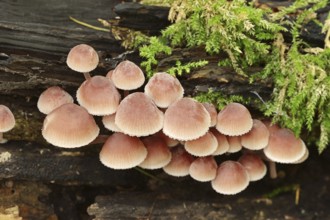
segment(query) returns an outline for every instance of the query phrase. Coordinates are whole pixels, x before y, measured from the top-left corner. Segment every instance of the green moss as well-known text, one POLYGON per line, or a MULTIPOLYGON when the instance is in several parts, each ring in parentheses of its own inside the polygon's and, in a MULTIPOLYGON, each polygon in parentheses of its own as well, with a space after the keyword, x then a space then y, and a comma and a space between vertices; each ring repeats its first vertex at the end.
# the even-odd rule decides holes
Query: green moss
MULTIPOLYGON (((149 77, 155 72, 159 54, 170 55, 175 48, 201 48, 211 55, 219 55, 219 65, 232 67, 237 73, 253 81, 263 79, 267 79, 273 83, 273 93, 269 102, 265 105, 260 105, 260 109, 265 116, 272 117, 273 121, 291 129, 299 136, 303 131, 311 134, 318 136, 316 141, 319 152, 323 151, 329 143, 330 129, 330 79, 329 75, 330 67, 330 16, 323 27, 323 31, 326 35, 325 48, 312 48, 299 37, 304 25, 308 22, 315 22, 321 26, 320 22, 316 21, 316 11, 327 4, 327 0, 296 0, 291 6, 286 7, 275 13, 269 11, 256 8, 245 0, 231 1, 221 0, 217 1, 189 0, 182 1, 176 0, 167 0, 162 2, 171 6, 169 19, 174 23, 161 32, 161 36, 148 38, 150 39, 139 44, 140 54, 144 60, 142 64, 145 68, 149 77), (246 70, 252 66, 264 66, 263 70, 250 76, 246 70), (282 33, 289 30, 292 37, 292 42, 284 42, 282 33), (285 19, 290 14, 297 14, 294 20, 285 19), (228 58, 220 59, 220 53, 225 53, 228 58)), ((238 96, 230 96, 211 91, 197 95, 196 99, 203 102, 212 102, 220 109, 227 103, 234 101, 245 103, 250 103, 248 99, 238 96)), ((208 64, 204 61, 198 61, 193 63, 179 63, 170 69, 171 74, 177 75, 190 72, 194 68, 208 64)))

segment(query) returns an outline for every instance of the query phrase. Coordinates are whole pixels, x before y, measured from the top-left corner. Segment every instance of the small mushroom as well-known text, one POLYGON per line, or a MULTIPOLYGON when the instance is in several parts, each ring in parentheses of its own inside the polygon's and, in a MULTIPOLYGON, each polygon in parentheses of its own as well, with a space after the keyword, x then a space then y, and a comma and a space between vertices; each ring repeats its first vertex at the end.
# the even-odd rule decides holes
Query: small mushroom
POLYGON ((206 157, 200 157, 195 159, 191 164, 189 168, 189 173, 192 178, 198 181, 203 182, 207 182, 212 180, 216 177, 217 169, 217 164, 213 156, 208 156, 206 157))
POLYGON ((46 90, 42 92, 38 99, 37 106, 40 112, 44 114, 48 114, 55 109, 64 104, 69 103, 73 103, 73 97, 63 89, 61 87, 57 86, 53 86, 46 89, 46 90))
POLYGON ((147 150, 145 146, 141 140, 137 137, 132 137, 122 133, 118 132, 113 134, 107 139, 102 148, 99 155, 99 158, 102 164, 110 168, 115 169, 129 169, 139 165, 143 161, 144 161, 147 156, 147 150))
POLYGON ((257 154, 248 153, 244 153, 238 160, 238 162, 243 165, 246 169, 249 175, 250 181, 256 181, 261 179, 265 176, 267 172, 267 168, 265 164, 257 154))
POLYGON ((153 75, 149 80, 144 89, 145 94, 149 96, 155 103, 158 107, 162 108, 166 108, 171 104, 176 101, 182 98, 183 98, 184 90, 181 84, 178 79, 167 73, 163 72, 158 72, 153 75))
POLYGON ((226 136, 223 134, 222 134, 214 128, 212 128, 210 129, 214 136, 216 137, 218 145, 216 150, 215 151, 212 155, 217 156, 217 155, 221 155, 227 152, 228 152, 230 146, 226 136))
POLYGON ((8 142, 7 141, 7 140, 3 138, 3 133, 6 132, 7 132, 14 128, 14 127, 16 123, 15 118, 13 114, 10 109, 6 106, 4 105, 0 105, 0 144, 8 142))
POLYGON ((246 133, 252 129, 253 123, 251 115, 248 109, 243 105, 239 103, 230 103, 223 108, 218 114, 216 128, 220 133, 230 136, 237 136, 242 135, 246 133))
POLYGON ((182 141, 193 140, 198 138, 204 135, 209 129, 211 121, 210 116, 204 106, 200 103, 190 98, 183 98, 175 102, 170 105, 165 112, 164 117, 164 123, 163 132, 168 136, 174 139, 182 141))
POLYGON ((60 106, 47 115, 43 123, 42 134, 46 141, 50 143, 55 146, 66 148, 73 148, 80 147, 86 145, 90 143, 98 136, 99 132, 99 128, 96 123, 93 117, 88 113, 86 109, 73 103, 68 103, 60 106))
POLYGON ((170 162, 164 167, 163 168, 164 172, 172 176, 181 177, 189 175, 189 168, 191 164, 194 160, 194 157, 187 152, 185 150, 182 146, 176 146, 178 147, 171 148, 172 157, 170 162))
POLYGON ((118 91, 111 81, 107 77, 98 75, 90 78, 84 81, 78 89, 77 92, 77 100, 80 105, 87 109, 90 114, 100 116, 112 114, 116 112, 120 101, 121 97, 118 91))
POLYGON ((267 127, 262 121, 255 119, 253 121, 253 126, 251 130, 247 133, 241 136, 241 142, 244 147, 250 150, 260 150, 264 148, 268 145, 269 137, 270 133, 267 127))
POLYGON ((234 153, 238 152, 242 149, 242 145, 240 139, 242 137, 238 136, 227 136, 228 143, 229 145, 229 150, 228 148, 227 153, 234 153))
POLYGON ((70 68, 75 71, 83 73, 85 78, 86 79, 90 78, 90 76, 89 72, 95 69, 97 66, 99 62, 99 57, 96 51, 91 46, 84 44, 79 44, 74 47, 69 51, 66 62, 69 68, 70 68))
POLYGON ((213 189, 217 192, 221 194, 228 195, 233 195, 238 193, 246 189, 249 184, 249 176, 247 171, 244 166, 239 163, 235 161, 227 160, 229 161, 222 162, 219 166, 217 170, 217 174, 214 180, 211 181, 211 185, 213 189))
POLYGON ((155 133, 161 130, 163 126, 164 113, 160 111, 150 98, 142 92, 136 92, 131 94, 130 94, 123 99, 118 107, 115 117, 115 123, 122 132, 131 136, 147 136, 155 133))
POLYGON ((210 125, 211 127, 216 126, 217 122, 217 115, 218 115, 217 111, 215 107, 212 103, 202 103, 202 104, 209 113, 211 118, 211 123, 210 125))
POLYGON ((212 155, 214 153, 218 146, 218 143, 216 137, 211 133, 213 132, 208 131, 206 134, 194 140, 187 141, 184 143, 184 147, 187 152, 195 156, 199 156, 199 157, 212 155))

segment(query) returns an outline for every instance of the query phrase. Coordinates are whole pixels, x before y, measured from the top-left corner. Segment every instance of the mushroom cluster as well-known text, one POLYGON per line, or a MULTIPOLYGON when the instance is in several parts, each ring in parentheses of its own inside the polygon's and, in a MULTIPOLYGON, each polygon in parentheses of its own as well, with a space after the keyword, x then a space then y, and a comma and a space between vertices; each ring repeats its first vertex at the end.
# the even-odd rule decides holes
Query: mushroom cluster
POLYGON ((164 72, 155 73, 146 83, 144 74, 140 67, 130 61, 126 60, 119 63, 114 70, 110 70, 105 76, 98 75, 90 76, 89 72, 95 69, 99 59, 95 50, 90 46, 83 44, 74 47, 68 54, 67 64, 73 70, 84 74, 85 80, 76 91, 77 105, 69 94, 59 87, 53 87, 49 88, 41 94, 38 103, 38 107, 46 116, 43 124, 42 135, 52 145, 65 148, 73 148, 87 145, 94 141, 99 135, 100 129, 96 123, 94 117, 102 117, 103 126, 112 132, 104 142, 99 155, 100 162, 111 169, 128 169, 138 166, 145 169, 163 169, 167 174, 178 177, 190 175, 193 179, 203 182, 210 182, 213 189, 219 193, 229 195, 238 193, 245 189, 251 181, 256 181, 261 179, 266 175, 267 169, 264 161, 269 161, 272 165, 276 163, 299 163, 304 161, 309 154, 303 141, 295 136, 290 130, 257 119, 253 119, 248 109, 240 103, 230 103, 218 112, 214 105, 210 103, 200 103, 190 97, 184 97, 184 90, 178 79, 164 72), (237 161, 231 160, 224 161, 219 164, 216 157, 220 155, 231 154, 237 152, 243 152, 237 161), (132 91, 141 88, 145 83, 144 90, 132 91))

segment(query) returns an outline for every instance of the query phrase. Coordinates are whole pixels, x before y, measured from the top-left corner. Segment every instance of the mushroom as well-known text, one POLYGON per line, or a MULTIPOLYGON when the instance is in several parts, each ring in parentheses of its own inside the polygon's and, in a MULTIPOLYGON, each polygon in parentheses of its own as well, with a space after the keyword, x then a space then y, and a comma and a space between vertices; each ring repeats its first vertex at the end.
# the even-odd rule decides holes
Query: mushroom
POLYGON ((115 118, 115 123, 122 132, 131 136, 147 136, 155 133, 161 130, 163 126, 164 113, 160 111, 150 98, 142 92, 136 92, 131 94, 130 94, 123 99, 118 107, 115 118))
POLYGON ((66 148, 73 148, 80 147, 86 145, 90 143, 98 136, 99 132, 99 128, 96 124, 94 118, 88 113, 86 109, 82 107, 72 103, 66 103, 57 108, 48 114, 43 122, 42 133, 43 136, 46 140, 48 142, 55 146, 66 148))
POLYGON ((240 139, 242 137, 238 136, 227 136, 227 140, 229 145, 229 150, 228 148, 227 153, 234 153, 238 152, 242 149, 242 145, 240 139))
POLYGON ((164 141, 164 140, 159 137, 153 136, 148 136, 148 137, 141 139, 144 144, 147 150, 147 156, 143 162, 139 164, 139 166, 145 169, 157 169, 161 168, 165 166, 170 162, 172 155, 168 147, 164 141))
POLYGON ((216 125, 217 123, 217 115, 218 115, 217 111, 215 107, 212 103, 202 103, 202 104, 209 113, 211 118, 211 122, 210 126, 212 127, 216 125))
POLYGON ((72 96, 59 86, 53 86, 46 89, 46 90, 42 92, 38 99, 37 106, 40 112, 44 114, 48 114, 55 109, 62 105, 66 103, 73 103, 74 100, 73 100, 72 96))
POLYGON ((127 60, 120 62, 116 67, 110 76, 112 81, 117 88, 120 89, 124 90, 124 96, 127 96, 129 90, 133 90, 138 88, 142 86, 143 85, 145 81, 145 77, 141 68, 134 63, 128 60, 127 60))
POLYGON ((208 131, 207 133, 200 137, 194 140, 187 141, 184 143, 184 147, 187 152, 195 156, 199 156, 200 157, 204 156, 208 156, 214 153, 218 146, 218 143, 216 137, 211 133, 213 132, 208 131))
POLYGON ((194 157, 187 152, 185 150, 182 146, 176 146, 178 147, 171 148, 172 157, 170 162, 164 167, 163 168, 164 172, 172 176, 181 177, 189 175, 189 168, 191 164, 194 160, 194 157))
POLYGON ((116 112, 120 101, 121 97, 118 91, 111 81, 107 77, 98 75, 90 78, 84 81, 78 89, 77 92, 77 100, 79 104, 87 109, 90 114, 100 116, 112 114, 116 112))
POLYGON ((195 159, 191 164, 189 168, 189 173, 192 178, 198 181, 203 182, 207 182, 212 180, 216 177, 217 169, 217 164, 213 156, 208 156, 206 157, 200 157, 195 159))
POLYGON ((262 160, 257 154, 249 153, 244 153, 238 160, 238 162, 243 165, 246 169, 249 175, 250 181, 256 181, 261 179, 265 176, 267 172, 267 168, 265 164, 262 160))
POLYGON ((242 135, 246 133, 252 129, 253 123, 251 115, 248 109, 243 105, 239 103, 231 103, 227 105, 218 113, 216 128, 220 133, 230 136, 237 136, 242 135))
POLYGON ((211 121, 210 116, 204 106, 200 103, 190 98, 183 98, 171 104, 165 112, 164 117, 164 125, 163 130, 164 134, 174 139, 182 141, 193 140, 198 138, 204 135, 209 129, 211 121))
POLYGON ((223 162, 219 165, 215 179, 211 181, 211 185, 213 189, 217 192, 221 194, 229 195, 233 195, 238 193, 246 189, 249 184, 249 176, 247 171, 245 167, 239 163, 235 161, 228 160, 228 161, 223 162))
POLYGON ((3 138, 3 133, 6 132, 7 132, 14 128, 14 127, 16 123, 15 118, 13 114, 9 108, 8 107, 4 105, 0 105, 0 144, 6 143, 7 141, 7 140, 3 138))
POLYGON ((179 141, 169 137, 168 136, 164 134, 162 130, 160 130, 160 131, 154 134, 154 135, 163 139, 167 145, 169 147, 173 147, 177 146, 180 142, 179 141))
POLYGON ((247 133, 241 136, 241 142, 243 146, 244 147, 250 150, 260 150, 264 148, 268 145, 269 137, 270 133, 268 129, 265 124, 261 121, 256 119, 253 119, 253 126, 251 130, 247 133))
POLYGON ((137 137, 132 137, 122 133, 118 132, 113 134, 107 139, 102 148, 99 155, 99 158, 102 164, 110 168, 115 169, 129 169, 139 165, 143 161, 144 161, 147 156, 147 150, 142 141, 137 137))
POLYGON ((285 128, 280 128, 270 133, 269 143, 268 143, 267 147, 263 149, 263 151, 266 156, 266 157, 275 162, 282 163, 293 163, 301 158, 302 158, 306 151, 306 147, 303 141, 299 138, 295 137, 294 133, 290 130, 285 128))
POLYGON ((158 72, 153 75, 149 80, 144 89, 145 94, 149 96, 155 103, 158 107, 162 108, 166 108, 171 104, 176 101, 182 98, 183 98, 184 90, 181 84, 178 79, 167 73, 163 72, 158 72))
POLYGON ((115 119, 116 113, 114 113, 112 114, 103 116, 102 118, 102 122, 105 128, 111 131, 116 132, 122 132, 120 128, 118 128, 118 127, 115 123, 115 119))
POLYGON ((215 151, 212 155, 217 156, 217 155, 221 155, 227 152, 228 151, 230 146, 228 142, 227 137, 223 134, 222 134, 214 128, 211 128, 210 130, 216 138, 217 140, 218 145, 216 150, 215 151))
POLYGON ((85 79, 89 79, 91 77, 89 73, 90 71, 94 70, 97 66, 99 62, 99 58, 97 52, 91 46, 84 44, 79 44, 74 47, 69 51, 66 62, 69 68, 70 68, 75 71, 80 72, 84 74, 85 79))

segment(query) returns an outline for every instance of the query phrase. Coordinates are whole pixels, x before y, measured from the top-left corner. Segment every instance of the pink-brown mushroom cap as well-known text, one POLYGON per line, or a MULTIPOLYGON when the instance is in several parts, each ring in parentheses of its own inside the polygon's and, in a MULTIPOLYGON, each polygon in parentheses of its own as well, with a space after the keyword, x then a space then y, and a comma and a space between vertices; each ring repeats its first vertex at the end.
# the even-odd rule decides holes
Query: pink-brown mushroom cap
POLYGON ((285 128, 281 128, 277 130, 272 132, 271 132, 268 145, 263 150, 266 157, 275 162, 282 163, 293 163, 301 158, 302 158, 306 151, 306 147, 303 141, 299 138, 295 137, 294 133, 290 130, 285 128))
POLYGON ((100 116, 107 115, 115 113, 119 105, 121 97, 118 91, 111 81, 107 77, 97 75, 90 78, 84 81, 78 89, 77 92, 77 100, 79 104, 87 109, 90 114, 100 116))
POLYGON ((4 105, 0 105, 0 132, 6 132, 14 128, 16 121, 14 116, 12 112, 8 107, 4 105))
POLYGON ((246 133, 252 129, 253 123, 251 115, 248 109, 243 105, 239 103, 231 103, 227 105, 218 113, 216 128, 220 133, 230 136, 237 136, 242 135, 246 133))
POLYGON ((169 137, 168 136, 164 134, 162 130, 160 130, 160 131, 154 134, 154 135, 163 139, 167 145, 169 147, 173 147, 177 146, 180 142, 179 141, 169 137))
POLYGON ((208 131, 207 133, 200 137, 194 140, 187 141, 184 143, 184 147, 187 152, 195 156, 199 156, 200 157, 204 156, 208 156, 214 153, 218 146, 218 143, 216 137, 211 133, 213 132, 208 131))
POLYGON ((103 146, 99 155, 100 160, 102 164, 110 168, 115 169, 129 169, 139 165, 143 161, 144 161, 147 156, 147 150, 142 141, 137 137, 132 137, 119 132, 111 135, 106 141, 103 146))
POLYGON ((66 148, 74 148, 83 146, 88 144, 94 140, 98 136, 99 132, 99 128, 96 124, 94 118, 88 113, 86 109, 82 107, 72 103, 68 103, 60 106, 47 115, 44 121, 42 130, 42 134, 46 141, 50 143, 55 146, 66 148))
POLYGON ((112 73, 111 78, 112 81, 117 88, 124 90, 131 90, 136 89, 143 85, 145 81, 145 77, 141 69, 141 68, 131 61, 126 60, 119 63, 112 73))
POLYGON ((203 182, 207 182, 212 180, 216 177, 217 169, 217 164, 215 160, 212 156, 209 156, 205 157, 200 157, 195 159, 191 164, 189 168, 189 173, 192 178, 198 181, 203 182))
POLYGON ((84 44, 80 44, 72 48, 68 54, 66 62, 69 67, 70 68, 75 71, 83 73, 89 72, 95 69, 97 66, 99 62, 99 58, 97 53, 91 46, 84 44))
POLYGON ((184 93, 184 90, 181 84, 178 79, 164 72, 158 72, 153 75, 149 80, 144 89, 145 94, 152 98, 152 99, 158 107, 162 108, 166 108, 171 104, 176 101, 182 98, 184 93))
POLYGON ((217 156, 217 155, 221 155, 227 152, 228 152, 230 146, 228 142, 227 137, 223 134, 222 134, 214 128, 212 128, 210 129, 214 136, 216 137, 218 145, 216 150, 215 151, 212 155, 217 156))
POLYGON ((118 107, 115 118, 115 123, 122 132, 131 136, 147 136, 155 133, 161 130, 163 126, 164 115, 162 111, 160 111, 150 98, 141 92, 136 92, 127 96, 123 99, 118 107))
POLYGON ((249 176, 247 170, 240 163, 233 161, 228 160, 224 162, 219 165, 215 179, 211 181, 212 188, 217 192, 221 194, 228 195, 233 195, 238 193, 246 189, 249 184, 249 176))
POLYGON ((178 147, 171 148, 172 157, 170 162, 164 167, 163 168, 164 172, 172 176, 182 177, 185 176, 189 175, 189 168, 194 159, 194 157, 187 152, 185 150, 182 146, 176 146, 178 147))
POLYGON ((210 125, 211 127, 216 126, 217 122, 217 115, 218 115, 217 111, 215 107, 212 103, 202 103, 206 110, 209 112, 211 120, 211 124, 210 125))
POLYGON ((210 115, 202 104, 190 98, 182 98, 169 106, 164 115, 164 123, 163 132, 168 136, 174 139, 182 141, 193 140, 198 138, 204 135, 208 131, 211 122, 210 115))
POLYGON ((261 179, 265 176, 267 172, 267 168, 265 164, 259 156, 255 154, 249 153, 245 153, 239 158, 238 162, 242 164, 246 169, 249 175, 250 181, 256 181, 261 179))
POLYGON ((250 150, 260 150, 264 148, 268 145, 269 137, 270 133, 268 129, 265 124, 261 121, 256 119, 253 119, 253 126, 251 130, 247 133, 241 136, 241 142, 244 147, 250 150))
POLYGON ((228 148, 227 153, 234 153, 238 152, 242 149, 242 145, 240 139, 242 137, 238 136, 227 136, 227 140, 229 144, 229 150, 228 148))
POLYGON ((149 136, 147 137, 142 139, 142 141, 147 149, 147 156, 143 162, 139 164, 139 166, 145 169, 157 169, 161 168, 165 166, 170 162, 172 155, 168 147, 164 141, 164 140, 159 137, 153 136, 149 136))
POLYGON ((52 111, 58 107, 66 103, 73 103, 73 97, 63 89, 57 86, 53 86, 48 88, 40 94, 39 99, 38 97, 37 107, 41 113, 46 114, 50 113, 52 111))
POLYGON ((122 132, 115 123, 115 119, 116 113, 114 113, 112 114, 103 116, 102 118, 102 122, 105 128, 111 131, 116 132, 122 132))

